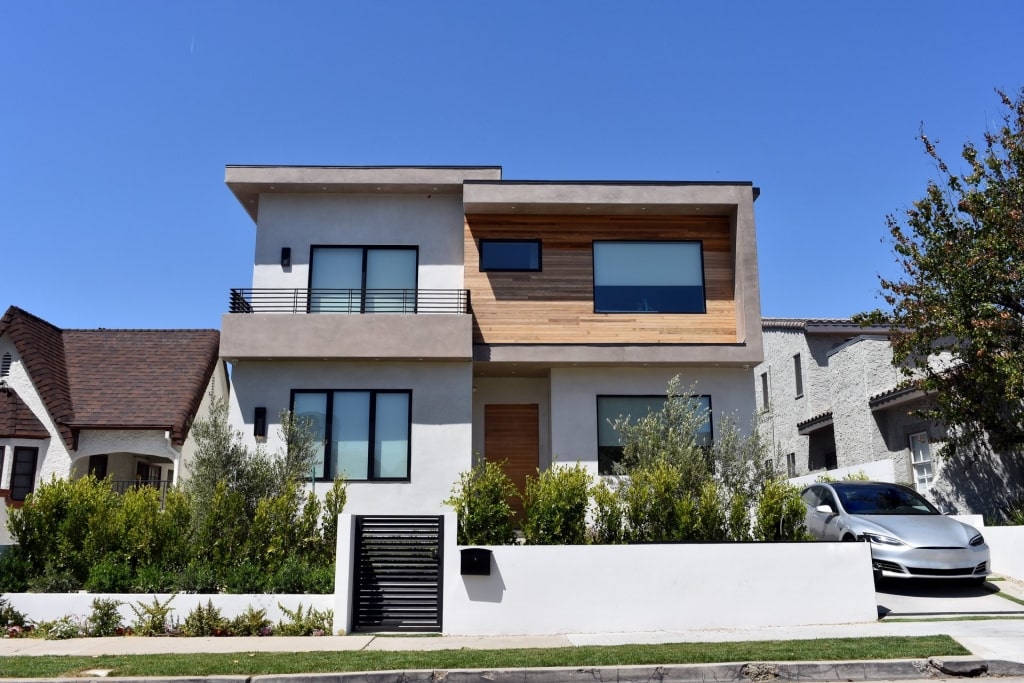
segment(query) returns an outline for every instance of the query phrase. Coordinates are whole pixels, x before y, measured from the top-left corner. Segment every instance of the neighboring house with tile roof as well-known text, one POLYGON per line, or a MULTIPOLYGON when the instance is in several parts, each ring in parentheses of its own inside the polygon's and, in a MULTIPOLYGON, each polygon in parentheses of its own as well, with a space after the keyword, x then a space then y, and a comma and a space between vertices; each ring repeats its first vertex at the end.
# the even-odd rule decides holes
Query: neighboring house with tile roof
POLYGON ((8 505, 17 506, 40 482, 54 476, 78 478, 90 472, 114 480, 120 488, 142 481, 162 488, 176 482, 194 446, 187 433, 195 417, 207 414, 211 396, 227 397, 226 366, 218 359, 219 337, 218 330, 65 330, 12 305, 0 319, 0 495, 8 505))
POLYGON ((940 506, 963 513, 992 513, 1007 499, 1020 494, 1024 468, 1012 460, 966 464, 941 456, 945 426, 920 419, 918 412, 928 399, 920 390, 905 386, 904 376, 894 364, 887 326, 863 327, 849 319, 811 319, 766 318, 762 321, 765 361, 754 368, 754 387, 757 398, 759 428, 763 436, 778 447, 779 464, 797 484, 826 475, 838 479, 849 473, 862 473, 873 479, 898 482, 915 487, 940 506))

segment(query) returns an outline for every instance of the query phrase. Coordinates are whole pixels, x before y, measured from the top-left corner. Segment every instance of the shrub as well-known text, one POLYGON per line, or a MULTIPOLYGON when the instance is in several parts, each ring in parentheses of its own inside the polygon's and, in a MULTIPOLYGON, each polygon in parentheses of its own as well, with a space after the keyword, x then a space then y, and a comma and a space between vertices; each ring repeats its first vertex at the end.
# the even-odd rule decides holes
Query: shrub
POLYGON ((692 534, 692 540, 709 541, 720 541, 729 539, 729 533, 727 512, 723 506, 720 488, 715 481, 708 480, 704 482, 700 489, 699 496, 696 502, 695 527, 692 534))
POLYGON ((334 565, 336 554, 338 517, 342 512, 347 501, 347 485, 344 479, 336 478, 325 496, 324 507, 324 515, 321 535, 322 539, 321 550, 323 554, 321 561, 326 564, 334 565))
POLYGON ((278 602, 279 607, 284 614, 286 618, 279 622, 275 634, 288 636, 330 635, 332 631, 332 617, 330 612, 317 610, 311 606, 305 611, 301 602, 294 610, 290 610, 278 602))
POLYGON ((229 626, 230 632, 238 636, 261 636, 270 635, 272 622, 267 618, 265 609, 256 609, 250 605, 240 614, 230 621, 229 626))
POLYGON ((508 500, 517 495, 515 486, 498 463, 481 460, 468 472, 463 472, 452 490, 452 494, 444 503, 454 509, 458 518, 458 529, 457 540, 460 545, 490 545, 513 544, 516 538, 513 523, 513 510, 508 500))
POLYGON ((594 506, 594 513, 593 522, 588 532, 591 544, 618 544, 623 542, 624 536, 624 519, 623 508, 618 495, 604 480, 599 480, 591 489, 594 506))
POLYGON ((223 617, 219 608, 213 605, 212 600, 208 600, 206 606, 200 603, 185 617, 183 628, 184 635, 194 637, 217 636, 227 634, 228 620, 223 617))
POLYGON ((30 592, 51 593, 60 593, 77 592, 82 586, 82 582, 69 570, 49 569, 42 574, 29 579, 27 588, 30 592))
POLYGON ((192 561, 179 575, 176 582, 176 589, 181 592, 192 593, 217 593, 219 589, 218 572, 210 563, 198 559, 192 561))
POLYGON ((151 605, 138 600, 137 605, 129 605, 136 617, 132 625, 132 629, 136 635, 145 636, 165 635, 173 628, 168 616, 172 610, 170 604, 174 596, 169 597, 165 602, 161 603, 155 595, 151 605))
POLYGON ((289 594, 306 592, 310 570, 308 563, 298 557, 292 556, 285 559, 279 566, 276 572, 269 577, 267 584, 267 590, 271 593, 278 593, 289 594))
POLYGON ((0 596, 0 627, 6 628, 14 626, 21 627, 25 626, 26 619, 25 615, 12 606, 6 598, 0 596))
POLYGON ((525 512, 522 530, 527 544, 583 544, 586 539, 586 521, 589 498, 588 494, 592 476, 578 463, 572 467, 553 466, 534 477, 527 476, 523 498, 525 512))
MULTIPOLYGON (((242 563, 224 571, 221 575, 221 583, 219 587, 221 592, 237 594, 256 593, 268 592, 269 580, 268 571, 264 568, 250 562, 244 561, 242 563)), ((217 592, 215 589, 207 592, 217 592)))
POLYGON ((772 480, 767 483, 757 504, 754 525, 754 539, 761 541, 785 541, 808 540, 809 536, 805 524, 806 509, 800 497, 798 488, 780 480, 772 480))
POLYGON ((1007 503, 1003 510, 1006 525, 1024 525, 1024 497, 1020 497, 1007 503))
POLYGON ((95 598, 91 604, 91 612, 85 623, 85 629, 86 635, 94 637, 101 637, 114 636, 122 626, 122 619, 118 608, 124 603, 113 599, 95 598))
POLYGON ((683 484, 685 475, 676 464, 667 460, 656 460, 634 469, 628 482, 623 482, 619 489, 626 521, 626 539, 632 541, 668 541, 683 540, 689 531, 684 528, 693 518, 692 502, 683 484))
POLYGON ((18 593, 27 590, 29 571, 29 565, 19 546, 13 546, 0 554, 0 593, 18 593))
POLYGON ((90 570, 84 587, 87 591, 95 593, 119 593, 128 592, 132 584, 132 572, 130 567, 126 564, 113 557, 108 557, 93 565, 90 570))
POLYGON ((139 568, 131 583, 132 592, 147 593, 162 593, 174 591, 179 578, 174 572, 161 566, 148 565, 139 568))
POLYGON ((52 621, 45 621, 38 623, 34 632, 34 636, 50 640, 59 640, 75 638, 85 635, 85 628, 78 620, 71 616, 64 616, 52 621))

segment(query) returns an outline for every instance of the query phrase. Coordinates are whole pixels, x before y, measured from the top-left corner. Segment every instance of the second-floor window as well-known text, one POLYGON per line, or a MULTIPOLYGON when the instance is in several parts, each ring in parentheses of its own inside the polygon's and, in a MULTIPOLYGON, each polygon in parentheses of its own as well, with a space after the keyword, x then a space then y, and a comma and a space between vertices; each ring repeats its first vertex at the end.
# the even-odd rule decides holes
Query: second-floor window
POLYGON ((292 409, 298 419, 307 420, 318 446, 315 468, 316 479, 329 480, 339 476, 352 481, 375 481, 379 480, 408 481, 410 470, 411 392, 390 390, 359 390, 317 391, 295 390, 292 399, 292 409))
POLYGON ((417 266, 418 256, 416 247, 387 247, 313 246, 311 253, 309 310, 314 313, 416 313, 417 266))
POLYGON ((703 268, 702 243, 693 241, 680 242, 660 241, 594 241, 593 246, 594 290, 594 312, 613 313, 643 312, 658 313, 706 313, 706 307, 703 268))
POLYGON ((801 355, 798 353, 793 356, 795 380, 795 390, 796 398, 803 396, 803 385, 802 368, 801 355))
POLYGON ((511 239, 480 239, 480 271, 484 272, 517 271, 541 271, 541 240, 511 239))

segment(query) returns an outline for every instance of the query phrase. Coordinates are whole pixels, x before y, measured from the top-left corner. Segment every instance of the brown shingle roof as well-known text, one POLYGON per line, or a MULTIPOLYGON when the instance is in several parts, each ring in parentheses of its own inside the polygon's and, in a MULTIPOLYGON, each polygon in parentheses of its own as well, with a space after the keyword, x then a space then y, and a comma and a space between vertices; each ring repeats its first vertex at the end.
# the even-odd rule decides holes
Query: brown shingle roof
POLYGON ((73 417, 71 399, 68 382, 62 333, 60 329, 46 321, 12 305, 0 320, 0 337, 7 336, 18 351, 26 370, 42 399, 47 410, 59 429, 63 440, 70 448, 72 441, 72 432, 68 423, 73 417))
POLYGON ((10 335, 27 366, 27 370, 55 422, 59 423, 65 443, 72 448, 72 431, 84 428, 117 429, 161 429, 170 431, 174 443, 183 444, 189 423, 195 415, 218 361, 219 331, 209 329, 187 330, 62 330, 12 306, 0 322, 0 335, 19 329, 18 336, 10 335))
POLYGON ((46 439, 51 435, 45 427, 12 387, 1 386, 0 391, 0 438, 46 439))

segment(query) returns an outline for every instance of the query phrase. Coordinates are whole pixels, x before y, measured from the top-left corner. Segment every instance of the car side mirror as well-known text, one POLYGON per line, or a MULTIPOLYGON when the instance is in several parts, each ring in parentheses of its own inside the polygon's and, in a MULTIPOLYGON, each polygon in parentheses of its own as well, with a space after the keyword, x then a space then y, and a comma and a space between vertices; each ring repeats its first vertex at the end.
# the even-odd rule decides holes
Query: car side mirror
POLYGON ((832 514, 835 512, 830 505, 824 504, 816 506, 815 510, 821 513, 832 514))

